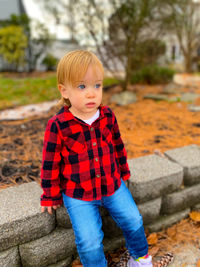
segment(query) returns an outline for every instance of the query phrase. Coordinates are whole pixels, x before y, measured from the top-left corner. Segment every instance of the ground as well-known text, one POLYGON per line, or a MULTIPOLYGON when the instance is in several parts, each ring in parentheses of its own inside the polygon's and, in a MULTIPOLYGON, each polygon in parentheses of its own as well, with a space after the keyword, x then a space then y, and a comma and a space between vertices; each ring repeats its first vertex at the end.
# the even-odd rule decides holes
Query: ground
MULTIPOLYGON (((130 104, 122 107, 110 102, 110 98, 112 94, 121 90, 118 86, 107 90, 104 94, 103 104, 109 105, 116 115, 120 129, 122 137, 124 141, 128 156, 128 158, 133 158, 155 153, 163 153, 167 150, 191 144, 195 144, 200 145, 200 112, 192 112, 188 110, 188 103, 179 101, 178 102, 158 101, 142 98, 146 93, 158 93, 163 92, 163 85, 159 86, 133 86, 128 89, 137 94, 138 100, 136 103, 130 104)), ((39 117, 29 118, 22 121, 4 121, 0 122, 0 190, 13 185, 31 181, 39 181, 41 162, 43 136, 47 120, 58 110, 54 107, 50 112, 39 117)), ((200 236, 196 241, 194 233, 199 233, 200 227, 199 223, 189 219, 182 221, 182 230, 179 231, 177 225, 175 230, 167 230, 157 234, 157 238, 150 247, 150 251, 157 256, 165 251, 177 249, 177 243, 184 242, 189 242, 196 246, 200 246, 199 242, 200 236)), ((123 251, 123 247, 118 252, 108 255, 110 266, 114 266, 114 259, 123 251)), ((196 86, 191 88, 182 88, 178 90, 200 93, 200 89, 196 86)), ((200 98, 195 101, 196 105, 200 104, 200 98)))

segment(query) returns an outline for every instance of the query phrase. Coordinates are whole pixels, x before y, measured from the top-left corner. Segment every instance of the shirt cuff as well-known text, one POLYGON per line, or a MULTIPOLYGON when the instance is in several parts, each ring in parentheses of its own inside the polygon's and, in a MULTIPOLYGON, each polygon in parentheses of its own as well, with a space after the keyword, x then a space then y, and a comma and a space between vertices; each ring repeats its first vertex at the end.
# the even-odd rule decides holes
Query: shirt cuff
POLYGON ((41 200, 40 202, 41 206, 51 207, 53 206, 62 205, 63 204, 63 200, 61 196, 61 198, 57 200, 48 199, 50 200, 44 199, 46 200, 42 199, 41 200))
POLYGON ((129 179, 130 177, 130 172, 127 173, 122 175, 122 180, 125 181, 129 179))

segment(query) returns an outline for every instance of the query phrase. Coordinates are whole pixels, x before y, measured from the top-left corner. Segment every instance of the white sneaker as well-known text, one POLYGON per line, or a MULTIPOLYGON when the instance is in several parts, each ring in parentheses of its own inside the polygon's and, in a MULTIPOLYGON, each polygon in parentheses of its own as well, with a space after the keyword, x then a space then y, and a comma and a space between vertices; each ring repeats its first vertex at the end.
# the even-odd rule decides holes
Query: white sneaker
POLYGON ((146 257, 148 258, 143 259, 139 259, 139 261, 135 261, 132 257, 130 258, 127 264, 127 267, 144 267, 142 266, 147 267, 153 267, 152 261, 152 257, 150 256, 146 257))

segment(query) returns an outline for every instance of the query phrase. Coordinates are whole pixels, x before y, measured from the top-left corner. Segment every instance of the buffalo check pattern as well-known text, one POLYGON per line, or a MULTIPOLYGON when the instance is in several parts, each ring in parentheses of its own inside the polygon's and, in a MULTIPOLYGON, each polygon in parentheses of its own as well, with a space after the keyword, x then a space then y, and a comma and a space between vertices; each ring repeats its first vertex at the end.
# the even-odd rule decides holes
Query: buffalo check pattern
POLYGON ((50 206, 62 204, 62 192, 71 197, 87 201, 98 200, 105 196, 110 196, 121 186, 121 177, 124 181, 130 178, 130 173, 127 161, 127 154, 123 142, 121 138, 119 129, 115 115, 109 107, 100 105, 100 116, 90 125, 76 117, 70 112, 68 107, 64 106, 57 114, 48 121, 44 137, 42 166, 41 171, 41 186, 43 190, 41 201, 41 206, 50 206))

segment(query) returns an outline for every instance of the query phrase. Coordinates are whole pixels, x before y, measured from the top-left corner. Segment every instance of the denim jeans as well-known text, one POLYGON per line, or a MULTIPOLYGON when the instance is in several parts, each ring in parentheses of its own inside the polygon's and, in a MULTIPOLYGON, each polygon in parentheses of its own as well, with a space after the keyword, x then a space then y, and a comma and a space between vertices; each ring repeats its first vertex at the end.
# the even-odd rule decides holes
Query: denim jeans
POLYGON ((69 197, 63 194, 63 200, 71 221, 75 236, 75 241, 80 258, 81 261, 84 267, 107 267, 107 262, 104 254, 102 241, 103 241, 102 221, 99 210, 99 206, 104 206, 109 212, 111 216, 117 224, 122 229, 126 242, 126 246, 129 251, 130 255, 134 258, 142 257, 148 253, 148 246, 144 230, 142 216, 141 216, 129 190, 123 181, 120 187, 113 195, 106 197, 102 197, 102 200, 86 201, 80 200, 69 197))

